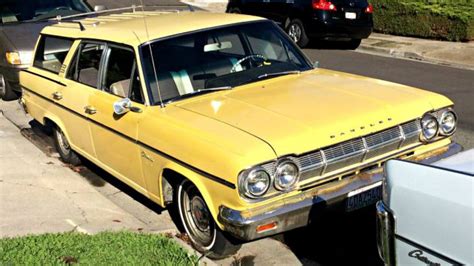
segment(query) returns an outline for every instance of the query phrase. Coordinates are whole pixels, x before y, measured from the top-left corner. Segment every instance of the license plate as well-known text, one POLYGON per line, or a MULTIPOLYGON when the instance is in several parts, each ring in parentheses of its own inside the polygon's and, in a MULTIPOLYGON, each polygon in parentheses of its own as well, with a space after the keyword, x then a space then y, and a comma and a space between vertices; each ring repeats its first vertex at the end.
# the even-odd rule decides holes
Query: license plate
POLYGON ((350 192, 347 199, 346 204, 346 211, 350 212, 370 205, 375 203, 382 198, 382 182, 377 182, 377 183, 350 192))
POLYGON ((345 18, 348 19, 356 19, 356 13, 354 12, 345 12, 345 18))

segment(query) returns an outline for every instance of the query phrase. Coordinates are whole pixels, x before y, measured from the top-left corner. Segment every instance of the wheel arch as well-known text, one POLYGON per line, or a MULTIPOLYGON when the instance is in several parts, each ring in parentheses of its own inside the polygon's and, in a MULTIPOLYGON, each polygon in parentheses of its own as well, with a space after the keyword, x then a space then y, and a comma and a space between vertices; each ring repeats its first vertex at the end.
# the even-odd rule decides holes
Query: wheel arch
POLYGON ((67 129, 62 121, 57 117, 51 114, 47 114, 43 117, 42 122, 42 124, 45 126, 57 127, 61 129, 61 130, 65 135, 68 141, 70 142, 71 140, 67 129))
POLYGON ((161 196, 163 203, 169 202, 170 196, 170 192, 173 196, 180 183, 187 180, 193 184, 198 190, 202 196, 212 215, 217 225, 222 229, 224 227, 219 223, 218 219, 219 209, 218 211, 219 206, 216 206, 215 202, 211 196, 210 191, 206 182, 212 182, 214 181, 209 181, 205 178, 191 170, 176 164, 171 164, 164 167, 159 181, 161 196))

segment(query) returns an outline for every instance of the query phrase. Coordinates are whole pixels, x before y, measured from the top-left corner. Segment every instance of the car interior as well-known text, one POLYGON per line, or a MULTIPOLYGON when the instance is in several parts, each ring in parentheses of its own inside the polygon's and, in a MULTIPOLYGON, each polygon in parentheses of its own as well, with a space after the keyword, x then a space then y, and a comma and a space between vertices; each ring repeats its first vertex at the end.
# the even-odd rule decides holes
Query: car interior
POLYGON ((40 68, 42 68, 54 73, 59 73, 63 63, 66 57, 73 42, 70 40, 59 38, 51 37, 43 38, 38 47, 38 52, 35 58, 34 65, 40 68))
MULTIPOLYGON (((157 75, 155 78, 152 64, 149 62, 146 68, 148 80, 152 88, 156 88, 156 80, 157 78, 162 101, 204 89, 215 87, 214 80, 259 66, 270 65, 274 62, 285 62, 291 58, 281 41, 275 33, 271 31, 255 34, 238 32, 240 31, 224 31, 190 35, 153 44, 154 58, 157 75), (252 54, 251 60, 238 61, 252 54)), ((149 49, 144 49, 145 57, 149 56, 149 49)), ((152 89, 152 94, 158 94, 157 89, 152 89)), ((154 99, 159 99, 159 95, 152 95, 154 99)))

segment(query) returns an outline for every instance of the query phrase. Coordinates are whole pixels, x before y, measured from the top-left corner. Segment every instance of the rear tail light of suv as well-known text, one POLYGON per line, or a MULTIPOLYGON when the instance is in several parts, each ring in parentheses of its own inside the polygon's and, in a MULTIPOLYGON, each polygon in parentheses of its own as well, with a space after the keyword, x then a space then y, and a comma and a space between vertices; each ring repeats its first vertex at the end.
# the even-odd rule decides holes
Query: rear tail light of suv
POLYGON ((312 3, 313 9, 318 10, 333 11, 337 11, 337 9, 335 5, 334 4, 327 0, 313 0, 312 3))
POLYGON ((368 8, 365 8, 364 12, 370 14, 374 13, 373 12, 373 6, 374 5, 370 4, 366 7, 368 8))

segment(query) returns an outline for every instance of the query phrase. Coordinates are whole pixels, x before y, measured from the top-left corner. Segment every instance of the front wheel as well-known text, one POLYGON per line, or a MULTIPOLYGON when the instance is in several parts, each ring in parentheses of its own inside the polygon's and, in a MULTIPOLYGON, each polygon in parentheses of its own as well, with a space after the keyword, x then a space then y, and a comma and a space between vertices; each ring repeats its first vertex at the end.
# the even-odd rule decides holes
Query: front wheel
POLYGON ((8 82, 8 80, 7 82, 1 74, 0 76, 0 98, 5 101, 10 101, 18 99, 20 95, 15 91, 12 89, 8 82))
POLYGON ((239 250, 241 245, 235 240, 219 229, 212 216, 203 198, 196 187, 189 180, 184 180, 179 186, 177 193, 177 200, 178 210, 182 224, 194 248, 200 252, 213 259, 221 259, 233 255, 239 250))
POLYGON ((292 19, 288 24, 286 28, 286 32, 290 37, 299 47, 304 48, 309 43, 309 39, 306 33, 305 28, 302 21, 299 19, 292 19))

